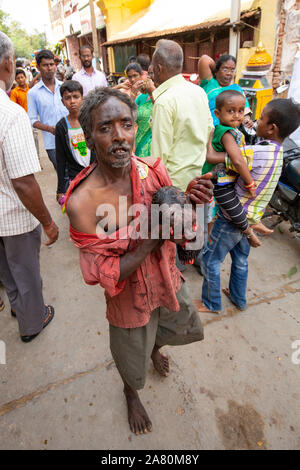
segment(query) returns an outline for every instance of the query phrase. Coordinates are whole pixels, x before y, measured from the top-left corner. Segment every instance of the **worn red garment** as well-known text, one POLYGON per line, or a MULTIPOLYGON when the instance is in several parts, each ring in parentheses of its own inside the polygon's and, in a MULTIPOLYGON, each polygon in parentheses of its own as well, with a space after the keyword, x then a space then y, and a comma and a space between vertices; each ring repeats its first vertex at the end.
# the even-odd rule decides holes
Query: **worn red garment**
MULTIPOLYGON (((181 275, 176 266, 176 247, 174 243, 166 240, 161 248, 147 256, 138 269, 122 282, 118 282, 120 275, 120 257, 127 252, 134 250, 139 242, 130 237, 130 227, 124 227, 109 236, 90 235, 79 232, 70 226, 70 234, 74 243, 80 250, 80 265, 85 282, 91 285, 100 284, 105 290, 107 306, 107 319, 111 325, 123 328, 134 328, 146 325, 149 321, 151 312, 159 306, 163 306, 173 311, 180 311, 176 295, 181 286, 181 275)), ((149 212, 153 194, 161 187, 171 185, 171 180, 163 163, 158 158, 153 164, 153 159, 139 159, 133 155, 131 166, 131 176, 133 195, 133 204, 145 204, 149 212)), ((95 162, 85 169, 72 181, 66 197, 66 207, 70 195, 79 183, 95 169, 97 162, 95 162)))

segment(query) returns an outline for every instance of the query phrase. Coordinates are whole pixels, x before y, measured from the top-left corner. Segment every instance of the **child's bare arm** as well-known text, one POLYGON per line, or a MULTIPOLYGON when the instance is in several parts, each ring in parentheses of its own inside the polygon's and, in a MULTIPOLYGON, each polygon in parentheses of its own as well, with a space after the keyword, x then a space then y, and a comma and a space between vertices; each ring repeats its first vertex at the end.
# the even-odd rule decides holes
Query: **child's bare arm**
POLYGON ((234 137, 227 131, 223 136, 221 140, 224 147, 230 159, 236 170, 240 175, 244 182, 246 187, 249 186, 249 190, 251 194, 251 196, 253 192, 253 198, 255 195, 252 185, 254 188, 253 179, 249 170, 246 162, 242 155, 241 151, 235 141, 234 137))

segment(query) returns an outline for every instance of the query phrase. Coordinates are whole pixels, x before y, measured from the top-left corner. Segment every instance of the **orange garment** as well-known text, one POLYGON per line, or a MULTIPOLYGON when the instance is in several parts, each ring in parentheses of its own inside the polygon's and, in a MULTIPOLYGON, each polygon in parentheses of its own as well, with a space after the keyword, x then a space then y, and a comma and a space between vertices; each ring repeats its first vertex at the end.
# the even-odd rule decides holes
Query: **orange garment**
MULTIPOLYGON (((80 264, 85 283, 92 285, 100 284, 104 288, 107 305, 107 319, 111 325, 123 328, 134 328, 146 325, 149 321, 151 312, 158 307, 163 306, 172 311, 179 311, 180 307, 176 295, 182 284, 181 275, 176 266, 176 245, 168 240, 165 241, 161 248, 149 254, 135 272, 119 283, 120 271, 120 257, 126 253, 135 250, 139 242, 130 237, 130 227, 126 226, 108 236, 100 236, 81 233, 70 226, 70 235, 74 243, 80 250, 80 264)), ((149 212, 153 194, 161 187, 171 185, 171 181, 167 171, 160 158, 153 164, 133 156, 130 175, 132 183, 133 199, 133 204, 144 204, 149 212)), ((70 195, 79 183, 93 171, 97 165, 96 161, 80 173, 72 182, 66 196, 66 207, 70 195)))
POLYGON ((18 86, 12 90, 10 95, 10 99, 24 108, 27 113, 27 94, 29 90, 29 86, 27 84, 26 89, 24 89, 19 86, 18 86))

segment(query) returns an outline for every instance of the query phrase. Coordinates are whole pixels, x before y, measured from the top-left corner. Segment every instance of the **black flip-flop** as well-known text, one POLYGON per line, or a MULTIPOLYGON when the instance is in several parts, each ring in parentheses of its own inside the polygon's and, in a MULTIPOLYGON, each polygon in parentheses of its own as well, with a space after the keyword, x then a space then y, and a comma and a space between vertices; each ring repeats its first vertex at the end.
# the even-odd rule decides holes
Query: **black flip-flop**
MULTIPOLYGON (((47 312, 44 320, 43 327, 44 328, 50 323, 54 316, 55 311, 52 305, 45 305, 47 312)), ((40 332, 39 333, 31 335, 27 335, 23 336, 21 334, 21 340, 26 343, 27 343, 31 341, 37 336, 38 336, 40 332)))

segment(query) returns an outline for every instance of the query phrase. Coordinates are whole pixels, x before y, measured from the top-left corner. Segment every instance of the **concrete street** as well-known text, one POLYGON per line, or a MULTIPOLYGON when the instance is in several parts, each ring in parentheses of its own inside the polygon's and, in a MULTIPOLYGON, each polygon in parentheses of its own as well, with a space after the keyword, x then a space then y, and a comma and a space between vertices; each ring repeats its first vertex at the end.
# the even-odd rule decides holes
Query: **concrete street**
MULTIPOLYGON (((264 238, 262 247, 250 250, 248 296, 249 305, 246 311, 240 312, 224 296, 224 312, 220 314, 201 314, 205 335, 203 342, 181 347, 165 347, 162 352, 169 356, 171 369, 169 377, 165 379, 158 376, 151 364, 146 385, 139 395, 153 423, 153 433, 136 437, 129 429, 121 381, 110 354, 103 288, 99 286, 86 286, 82 278, 78 260, 78 251, 69 240, 67 216, 62 214, 55 199, 56 176, 44 150, 40 159, 44 170, 37 176, 46 202, 60 230, 59 240, 50 248, 43 246, 41 252, 41 269, 44 285, 45 302, 54 305, 56 314, 53 321, 38 337, 28 344, 21 342, 16 320, 12 318, 4 290, 0 287, 0 294, 6 302, 5 310, 0 313, 0 339, 6 343, 6 365, 0 364, 0 449, 155 449, 300 449, 300 341, 297 352, 291 344, 300 338, 300 240, 296 240, 288 230, 288 224, 283 224, 269 239, 264 238)), ((185 273, 193 299, 200 299, 202 279, 192 265, 185 273)), ((222 270, 222 286, 226 288, 231 264, 227 258, 222 270)))

